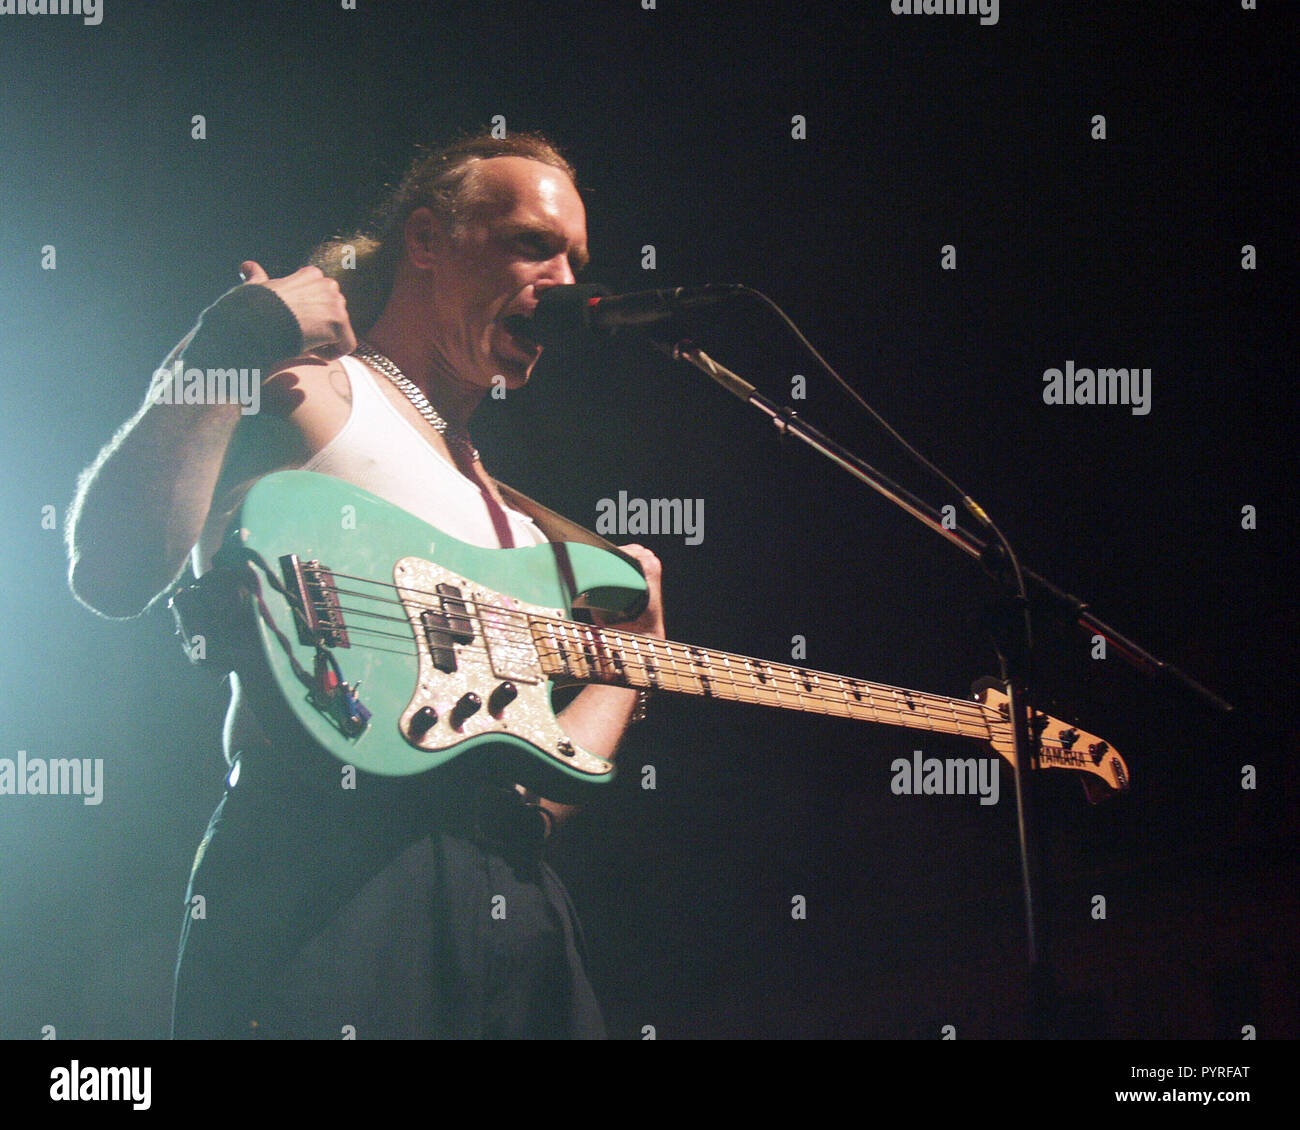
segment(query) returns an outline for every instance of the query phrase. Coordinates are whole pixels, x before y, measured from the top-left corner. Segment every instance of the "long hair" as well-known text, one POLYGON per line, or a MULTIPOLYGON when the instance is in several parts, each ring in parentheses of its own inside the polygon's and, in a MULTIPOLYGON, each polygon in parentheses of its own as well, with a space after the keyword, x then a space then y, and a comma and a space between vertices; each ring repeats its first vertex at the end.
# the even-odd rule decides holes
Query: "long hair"
POLYGON ((516 133, 500 138, 486 131, 465 137, 439 149, 420 152, 398 185, 375 210, 371 223, 349 235, 331 239, 318 246, 308 261, 338 281, 348 305, 349 318, 356 332, 365 334, 381 314, 392 291, 396 270, 404 255, 403 232, 408 216, 419 207, 428 207, 444 225, 453 241, 463 236, 464 226, 474 207, 483 202, 478 178, 472 175, 477 162, 495 157, 514 156, 535 160, 561 170, 576 184, 576 171, 547 138, 537 133, 516 133))

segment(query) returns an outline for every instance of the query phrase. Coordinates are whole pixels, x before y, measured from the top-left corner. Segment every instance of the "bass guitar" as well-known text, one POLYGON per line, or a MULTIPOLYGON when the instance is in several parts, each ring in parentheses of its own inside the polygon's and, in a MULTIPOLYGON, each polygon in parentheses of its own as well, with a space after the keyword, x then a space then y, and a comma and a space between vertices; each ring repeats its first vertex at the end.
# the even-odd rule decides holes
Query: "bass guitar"
MULTIPOLYGON (((577 746, 565 733, 551 701, 560 686, 595 683, 710 697, 973 738, 1015 763, 1007 695, 990 680, 969 700, 930 694, 581 623, 571 617, 575 608, 597 608, 617 618, 634 616, 646 601, 645 579, 633 558, 570 541, 507 550, 472 547, 342 479, 290 470, 268 475, 254 484, 239 506, 212 572, 172 600, 183 638, 226 641, 206 656, 238 671, 258 711, 295 726, 314 744, 342 762, 387 778, 423 774, 466 758, 557 801, 582 801, 612 780, 614 764, 577 746), (232 620, 242 620, 243 631, 229 632, 232 620)), ((1035 715, 1041 748, 1037 768, 1079 773, 1092 800, 1129 787, 1128 766, 1105 741, 1054 718, 1035 715)))

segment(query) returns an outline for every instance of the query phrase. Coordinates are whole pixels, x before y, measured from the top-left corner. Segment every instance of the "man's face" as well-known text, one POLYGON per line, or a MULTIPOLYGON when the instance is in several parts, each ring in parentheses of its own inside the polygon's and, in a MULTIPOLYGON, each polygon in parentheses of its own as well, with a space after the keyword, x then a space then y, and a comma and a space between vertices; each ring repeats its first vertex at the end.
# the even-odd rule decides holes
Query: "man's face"
POLYGON ((499 374, 510 389, 524 386, 541 352, 541 347, 514 337, 501 323, 506 316, 532 314, 541 291, 556 284, 571 284, 588 259, 585 210, 574 185, 563 171, 523 157, 499 157, 478 162, 476 194, 485 202, 468 217, 460 240, 439 239, 440 253, 433 267, 433 311, 435 347, 449 370, 470 385, 491 390, 499 374))

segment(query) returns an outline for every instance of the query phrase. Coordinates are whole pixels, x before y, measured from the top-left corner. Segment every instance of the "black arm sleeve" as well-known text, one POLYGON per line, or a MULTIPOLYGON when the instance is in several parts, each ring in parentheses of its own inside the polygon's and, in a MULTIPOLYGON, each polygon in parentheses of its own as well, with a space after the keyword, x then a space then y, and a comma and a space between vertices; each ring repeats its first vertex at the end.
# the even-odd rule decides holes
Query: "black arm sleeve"
POLYGON ((185 368, 258 368, 264 375, 277 364, 301 355, 304 343, 300 326, 292 311, 275 292, 263 285, 244 284, 230 290, 204 311, 182 355, 185 368))

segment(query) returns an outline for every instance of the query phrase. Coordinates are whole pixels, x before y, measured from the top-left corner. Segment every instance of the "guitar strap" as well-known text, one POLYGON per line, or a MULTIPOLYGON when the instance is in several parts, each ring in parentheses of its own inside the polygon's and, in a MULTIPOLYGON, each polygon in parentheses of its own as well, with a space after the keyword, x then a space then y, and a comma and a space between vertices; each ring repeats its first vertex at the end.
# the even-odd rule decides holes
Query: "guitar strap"
POLYGON ((640 569, 639 563, 605 539, 573 521, 546 507, 504 483, 494 479, 503 499, 512 507, 532 518, 549 540, 556 541, 576 542, 590 545, 615 554, 640 569))

